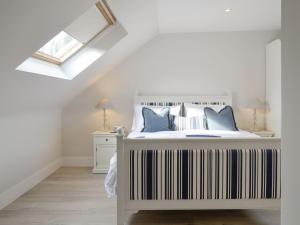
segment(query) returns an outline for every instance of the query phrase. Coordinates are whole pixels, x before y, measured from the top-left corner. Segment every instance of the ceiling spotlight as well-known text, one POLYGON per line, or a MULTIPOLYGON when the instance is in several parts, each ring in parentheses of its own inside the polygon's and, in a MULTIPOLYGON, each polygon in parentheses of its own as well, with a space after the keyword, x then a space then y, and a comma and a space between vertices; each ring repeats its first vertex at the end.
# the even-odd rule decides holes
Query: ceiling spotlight
POLYGON ((225 11, 227 13, 231 12, 233 10, 230 8, 226 8, 225 11))

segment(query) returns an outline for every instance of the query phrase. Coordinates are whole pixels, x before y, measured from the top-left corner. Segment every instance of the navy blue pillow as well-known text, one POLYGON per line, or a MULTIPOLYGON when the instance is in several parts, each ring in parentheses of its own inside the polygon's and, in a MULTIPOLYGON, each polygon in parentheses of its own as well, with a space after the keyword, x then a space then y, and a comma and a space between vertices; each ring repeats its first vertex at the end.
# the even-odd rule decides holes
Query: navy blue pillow
POLYGON ((206 122, 208 130, 219 130, 234 131, 238 131, 234 117, 233 110, 231 106, 226 106, 219 112, 217 112, 213 109, 209 107, 205 107, 204 110, 205 115, 206 119, 206 122))
POLYGON ((166 108, 162 109, 160 113, 158 114, 151 109, 144 107, 142 110, 142 112, 144 120, 144 127, 142 131, 143 132, 152 132, 165 131, 169 131, 174 130, 173 128, 174 126, 172 125, 174 122, 173 118, 170 119, 170 112, 169 108, 166 108))

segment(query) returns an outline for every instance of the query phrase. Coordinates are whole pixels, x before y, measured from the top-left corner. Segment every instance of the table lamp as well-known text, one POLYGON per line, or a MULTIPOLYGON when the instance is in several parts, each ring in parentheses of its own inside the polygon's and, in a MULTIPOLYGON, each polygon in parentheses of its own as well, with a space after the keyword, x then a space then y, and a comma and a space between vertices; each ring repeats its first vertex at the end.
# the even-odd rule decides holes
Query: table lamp
POLYGON ((265 127, 265 115, 267 110, 269 110, 269 105, 267 101, 263 101, 257 98, 253 98, 251 99, 250 99, 247 105, 247 109, 248 108, 253 110, 253 125, 252 129, 253 131, 257 131, 257 110, 264 110, 264 129, 265 127))
POLYGON ((112 106, 108 98, 101 98, 96 105, 95 108, 99 110, 103 110, 103 130, 106 131, 107 127, 107 119, 106 110, 112 108, 112 106))

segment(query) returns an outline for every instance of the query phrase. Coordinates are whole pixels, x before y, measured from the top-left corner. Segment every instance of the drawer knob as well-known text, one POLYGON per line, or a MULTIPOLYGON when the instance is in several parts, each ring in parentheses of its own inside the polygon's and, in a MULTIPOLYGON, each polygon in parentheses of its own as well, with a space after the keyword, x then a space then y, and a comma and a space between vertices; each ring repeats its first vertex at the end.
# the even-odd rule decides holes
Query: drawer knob
POLYGON ((106 143, 108 141, 107 137, 106 139, 106 143))

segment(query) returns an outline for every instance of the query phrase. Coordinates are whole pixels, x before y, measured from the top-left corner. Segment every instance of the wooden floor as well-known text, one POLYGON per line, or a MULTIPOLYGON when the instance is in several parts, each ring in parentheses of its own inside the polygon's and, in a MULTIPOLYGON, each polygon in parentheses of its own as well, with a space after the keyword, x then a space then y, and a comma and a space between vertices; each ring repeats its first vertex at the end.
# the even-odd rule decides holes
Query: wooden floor
MULTIPOLYGON (((91 168, 62 168, 0 212, 0 225, 116 225, 116 200, 108 199, 105 194, 103 186, 104 176, 91 174, 91 168)), ((238 211, 233 211, 151 211, 142 211, 132 217, 130 224, 133 225, 196 225, 280 225, 280 215, 279 211, 238 211)))

